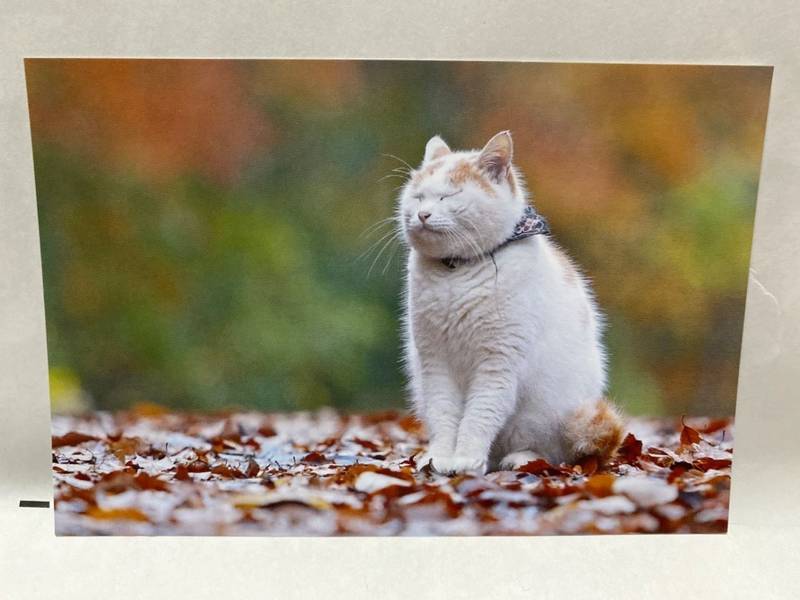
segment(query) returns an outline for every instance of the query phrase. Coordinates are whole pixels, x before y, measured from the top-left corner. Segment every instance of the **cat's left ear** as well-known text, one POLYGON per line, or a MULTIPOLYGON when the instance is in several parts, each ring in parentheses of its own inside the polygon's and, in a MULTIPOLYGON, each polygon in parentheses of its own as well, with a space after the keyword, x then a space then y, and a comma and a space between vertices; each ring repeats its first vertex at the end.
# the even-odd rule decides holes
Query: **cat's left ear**
POLYGON ((511 163, 513 155, 513 142, 509 131, 503 131, 498 133, 489 140, 481 152, 478 161, 480 167, 487 171, 492 178, 496 181, 500 181, 507 173, 511 163))
POLYGON ((442 157, 452 152, 449 147, 440 136, 436 135, 429 140, 426 145, 424 157, 424 162, 428 162, 442 157))

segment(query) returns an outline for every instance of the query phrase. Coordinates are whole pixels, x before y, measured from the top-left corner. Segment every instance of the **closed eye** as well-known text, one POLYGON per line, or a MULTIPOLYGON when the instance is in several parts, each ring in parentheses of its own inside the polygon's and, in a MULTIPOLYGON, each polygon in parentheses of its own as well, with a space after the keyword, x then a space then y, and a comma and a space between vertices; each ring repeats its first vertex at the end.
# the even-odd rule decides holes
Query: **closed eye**
POLYGON ((445 199, 445 198, 449 198, 454 196, 462 192, 464 190, 460 189, 451 193, 440 196, 439 200, 441 201, 445 199))

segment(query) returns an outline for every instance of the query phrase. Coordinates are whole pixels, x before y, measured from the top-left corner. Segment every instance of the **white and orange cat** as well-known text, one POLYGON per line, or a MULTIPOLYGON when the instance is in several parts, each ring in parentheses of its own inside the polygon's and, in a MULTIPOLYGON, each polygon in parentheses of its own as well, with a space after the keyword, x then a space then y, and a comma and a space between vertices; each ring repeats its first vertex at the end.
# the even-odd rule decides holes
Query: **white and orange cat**
POLYGON ((413 171, 400 196, 398 219, 409 248, 406 301, 406 357, 413 408, 430 433, 429 449, 416 463, 442 473, 477 472, 514 468, 540 457, 554 464, 573 461, 590 454, 606 460, 619 446, 624 431, 618 411, 604 399, 606 373, 601 319, 588 284, 552 239, 531 206, 521 177, 512 163, 512 138, 508 131, 496 134, 481 151, 452 151, 438 135, 427 143, 422 165, 413 171))

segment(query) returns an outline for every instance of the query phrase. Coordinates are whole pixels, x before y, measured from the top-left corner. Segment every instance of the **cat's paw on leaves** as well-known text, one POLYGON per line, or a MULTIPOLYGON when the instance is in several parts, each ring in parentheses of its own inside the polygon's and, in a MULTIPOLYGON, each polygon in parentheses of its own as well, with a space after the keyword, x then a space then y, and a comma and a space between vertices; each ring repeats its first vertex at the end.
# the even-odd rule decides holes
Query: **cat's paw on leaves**
POLYGON ((517 452, 513 452, 502 458, 499 464, 500 470, 514 471, 519 469, 527 463, 544 458, 533 451, 519 451, 517 452))
POLYGON ((431 461, 431 466, 433 470, 439 473, 448 475, 462 473, 485 474, 487 469, 487 462, 485 459, 465 456, 453 456, 451 457, 433 457, 431 461))

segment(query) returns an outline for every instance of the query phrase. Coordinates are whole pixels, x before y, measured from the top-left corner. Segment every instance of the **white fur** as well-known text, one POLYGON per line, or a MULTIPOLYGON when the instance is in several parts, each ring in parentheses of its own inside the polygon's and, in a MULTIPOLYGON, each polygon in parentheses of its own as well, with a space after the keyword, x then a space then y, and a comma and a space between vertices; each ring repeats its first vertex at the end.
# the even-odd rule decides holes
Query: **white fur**
MULTIPOLYGON (((579 407, 602 398, 606 383, 604 350, 601 339, 602 322, 585 279, 570 270, 552 241, 542 234, 509 244, 489 257, 480 258, 451 270, 440 261, 444 256, 476 257, 495 248, 510 235, 528 200, 520 175, 513 170, 517 185, 514 194, 504 171, 491 182, 494 196, 470 179, 454 188, 448 175, 452 166, 465 159, 481 165, 479 151, 451 152, 437 154, 443 166, 430 175, 425 174, 427 162, 423 162, 417 182, 411 179, 402 191, 397 215, 409 248, 406 299, 406 357, 412 405, 429 430, 429 451, 418 464, 429 464, 438 472, 484 471, 517 463, 521 457, 541 456, 556 464, 573 458, 574 450, 564 435, 564 424, 579 407), (425 228, 417 215, 430 212, 425 228)), ((441 149, 439 137, 428 143, 428 154, 441 149)))

